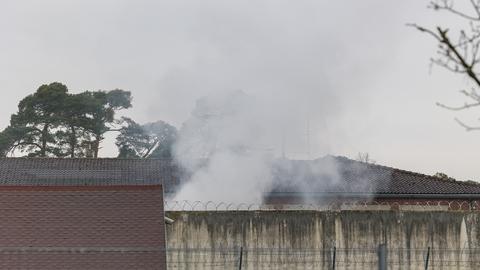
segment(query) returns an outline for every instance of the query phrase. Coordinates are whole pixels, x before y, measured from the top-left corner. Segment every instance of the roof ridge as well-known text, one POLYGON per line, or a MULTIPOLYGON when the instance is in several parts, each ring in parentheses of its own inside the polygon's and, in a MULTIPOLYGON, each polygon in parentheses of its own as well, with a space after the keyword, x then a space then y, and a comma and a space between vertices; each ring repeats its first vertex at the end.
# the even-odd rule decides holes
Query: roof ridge
MULTIPOLYGON (((446 181, 436 176, 407 170, 389 166, 377 164, 370 163, 356 160, 343 156, 336 156, 332 155, 332 157, 346 160, 350 162, 355 162, 374 167, 379 167, 384 169, 388 169, 399 172, 404 173, 411 175, 423 177, 433 181, 440 181, 443 183, 447 182, 446 181)), ((479 187, 480 183, 472 180, 459 180, 452 178, 454 180, 449 182, 452 183, 456 183, 461 185, 474 186, 479 187)))

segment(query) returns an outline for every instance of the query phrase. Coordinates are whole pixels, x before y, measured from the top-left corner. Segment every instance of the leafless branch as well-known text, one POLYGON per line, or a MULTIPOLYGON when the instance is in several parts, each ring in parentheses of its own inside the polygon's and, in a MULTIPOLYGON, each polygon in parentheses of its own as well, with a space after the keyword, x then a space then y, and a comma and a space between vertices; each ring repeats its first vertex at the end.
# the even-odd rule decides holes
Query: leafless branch
POLYGON ((455 118, 455 121, 461 126, 467 130, 465 131, 469 131, 480 130, 480 127, 476 127, 470 126, 466 124, 457 118, 455 118))
POLYGON ((416 24, 412 23, 408 23, 407 26, 416 28, 418 30, 421 32, 422 32, 426 33, 430 35, 439 41, 441 41, 441 39, 436 33, 431 30, 416 24))
MULTIPOLYGON (((438 106, 450 110, 457 111, 469 109, 473 107, 480 107, 480 95, 475 89, 480 87, 480 70, 478 70, 477 65, 480 61, 480 0, 470 0, 470 5, 473 10, 469 13, 455 8, 453 0, 431 0, 428 7, 437 10, 443 10, 468 20, 469 26, 449 36, 449 28, 438 27, 431 29, 415 24, 407 25, 415 28, 419 31, 428 34, 438 41, 437 57, 430 59, 431 63, 442 67, 454 73, 466 75, 469 80, 476 86, 471 91, 461 90, 460 92, 467 97, 469 101, 460 106, 451 106, 441 103, 437 103, 438 106), (457 41, 453 42, 454 38, 457 41)), ((455 121, 468 131, 476 130, 480 130, 480 126, 472 126, 468 125, 456 118, 455 121)))
POLYGON ((437 27, 437 31, 441 39, 440 42, 447 46, 447 49, 451 51, 464 69, 469 77, 475 82, 477 86, 480 86, 480 80, 477 76, 473 70, 473 66, 469 65, 465 59, 459 52, 457 48, 451 42, 447 34, 448 30, 448 29, 443 30, 439 27, 437 27))
POLYGON ((427 7, 436 10, 444 10, 461 17, 469 20, 480 21, 480 14, 478 8, 478 4, 474 3, 474 2, 475 1, 471 0, 471 4, 473 5, 476 15, 477 16, 470 15, 464 12, 458 10, 453 7, 453 1, 442 0, 438 1, 431 1, 427 7))
POLYGON ((473 89, 469 92, 465 90, 461 90, 460 93, 461 93, 467 97, 468 97, 475 101, 476 102, 470 103, 465 103, 464 105, 455 107, 454 106, 450 106, 440 103, 437 102, 436 105, 443 108, 450 110, 457 111, 468 109, 474 107, 480 106, 480 95, 474 90, 476 89, 473 89))
POLYGON ((456 73, 460 73, 464 74, 467 72, 464 70, 459 68, 459 64, 455 62, 454 61, 454 66, 450 66, 452 65, 447 62, 442 61, 444 60, 438 59, 431 59, 431 62, 436 65, 440 66, 452 72, 456 73))
POLYGON ((473 89, 469 92, 467 92, 466 90, 462 90, 459 92, 470 98, 478 102, 480 102, 480 95, 474 90, 476 89, 473 89))
POLYGON ((475 13, 476 11, 477 17, 479 17, 480 19, 480 5, 479 1, 471 0, 470 1, 472 6, 473 6, 475 13))
POLYGON ((450 106, 448 106, 444 104, 437 102, 436 105, 443 108, 450 110, 457 111, 464 110, 473 107, 480 106, 480 103, 465 103, 464 105, 456 107, 450 106))

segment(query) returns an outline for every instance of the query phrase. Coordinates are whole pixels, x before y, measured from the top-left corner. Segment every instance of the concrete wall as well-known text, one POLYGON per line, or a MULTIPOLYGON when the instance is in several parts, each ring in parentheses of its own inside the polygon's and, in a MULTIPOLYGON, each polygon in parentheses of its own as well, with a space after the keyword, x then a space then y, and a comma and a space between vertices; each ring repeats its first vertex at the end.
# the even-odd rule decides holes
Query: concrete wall
POLYGON ((431 247, 429 269, 480 269, 479 233, 480 213, 471 212, 421 211, 341 211, 337 212, 297 211, 262 211, 188 212, 168 212, 167 215, 175 220, 174 224, 167 226, 167 238, 169 269, 238 269, 240 252, 239 248, 244 247, 242 269, 333 269, 333 247, 336 247, 335 269, 378 269, 378 258, 377 249, 380 244, 386 243, 388 248, 388 269, 424 269, 427 248, 431 247))

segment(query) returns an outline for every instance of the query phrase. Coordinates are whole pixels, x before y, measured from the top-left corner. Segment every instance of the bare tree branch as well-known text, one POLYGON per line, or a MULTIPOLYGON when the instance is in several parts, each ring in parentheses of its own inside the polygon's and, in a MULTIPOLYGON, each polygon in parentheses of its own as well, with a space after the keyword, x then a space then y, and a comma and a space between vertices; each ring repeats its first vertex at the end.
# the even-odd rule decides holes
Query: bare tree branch
POLYGON ((460 120, 457 118, 455 118, 455 121, 461 126, 467 130, 465 131, 469 131, 480 130, 480 127, 476 127, 470 126, 464 123, 460 120))
POLYGON ((472 89, 471 92, 467 92, 466 90, 462 90, 459 92, 470 98, 476 101, 480 102, 480 95, 474 90, 476 89, 472 89))
POLYGON ((431 59, 431 61, 432 63, 442 67, 452 72, 457 73, 465 74, 466 72, 465 70, 459 69, 459 65, 455 62, 453 63, 455 63, 454 67, 450 66, 450 64, 440 59, 431 59))
POLYGON ((480 21, 480 15, 478 14, 478 10, 477 5, 472 3, 477 14, 477 16, 473 16, 465 13, 453 8, 453 3, 449 3, 449 2, 444 0, 440 1, 431 1, 427 7, 436 10, 444 10, 461 17, 466 19, 476 21, 480 21))
POLYGON ((479 17, 480 19, 480 6, 478 0, 476 3, 475 0, 470 0, 471 4, 472 5, 475 12, 476 12, 478 18, 479 17))
POLYGON ((457 107, 449 106, 446 105, 438 102, 435 104, 438 106, 449 110, 458 111, 466 109, 473 107, 480 106, 480 103, 466 103, 462 106, 457 107))
POLYGON ((412 23, 408 23, 407 26, 416 28, 418 30, 421 32, 422 32, 426 33, 430 35, 439 41, 441 41, 441 39, 436 33, 429 29, 423 27, 419 25, 412 23))
MULTIPOLYGON (((433 37, 438 43, 437 57, 430 59, 431 63, 439 66, 453 73, 464 74, 475 86, 470 91, 462 90, 460 91, 469 101, 460 106, 452 106, 441 103, 436 103, 438 106, 449 110, 458 111, 469 109, 475 107, 480 107, 480 94, 475 90, 480 88, 480 71, 477 66, 480 61, 480 0, 470 0, 470 6, 473 11, 465 12, 454 8, 454 0, 434 0, 430 2, 428 7, 435 10, 443 10, 465 19, 469 21, 468 27, 456 32, 451 36, 449 34, 449 29, 439 26, 434 29, 430 29, 416 24, 411 24, 407 25, 417 29, 417 30, 433 37), (459 39, 455 43, 452 39, 459 39)), ((470 126, 455 117, 456 122, 468 131, 480 130, 480 126, 470 126)))
POLYGON ((460 63, 465 70, 467 74, 476 84, 476 85, 480 87, 480 80, 477 76, 473 70, 473 66, 469 65, 459 52, 458 53, 457 47, 453 46, 450 40, 447 35, 448 29, 443 30, 439 27, 437 27, 437 31, 441 39, 440 42, 446 45, 451 52, 456 56, 456 58, 460 63))

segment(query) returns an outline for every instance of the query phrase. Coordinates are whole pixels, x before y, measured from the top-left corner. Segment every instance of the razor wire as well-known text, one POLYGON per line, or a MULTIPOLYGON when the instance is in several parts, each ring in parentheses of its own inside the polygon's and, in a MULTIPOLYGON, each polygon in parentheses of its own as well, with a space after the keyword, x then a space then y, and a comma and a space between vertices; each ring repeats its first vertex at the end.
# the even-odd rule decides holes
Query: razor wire
POLYGON ((417 210, 444 211, 480 211, 480 201, 456 200, 439 200, 417 201, 367 201, 363 200, 355 201, 340 201, 313 203, 290 204, 264 203, 238 203, 218 201, 199 201, 177 200, 165 200, 164 205, 165 211, 261 211, 284 210, 299 210, 322 211, 357 210, 398 210, 413 211, 417 210))

